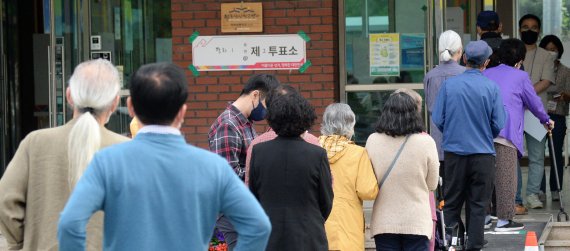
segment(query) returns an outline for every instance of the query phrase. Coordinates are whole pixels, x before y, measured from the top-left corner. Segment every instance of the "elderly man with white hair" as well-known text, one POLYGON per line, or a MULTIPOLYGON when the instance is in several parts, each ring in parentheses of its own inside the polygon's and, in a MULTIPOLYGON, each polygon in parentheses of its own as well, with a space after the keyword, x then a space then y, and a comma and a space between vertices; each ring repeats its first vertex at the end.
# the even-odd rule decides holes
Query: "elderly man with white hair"
MULTIPOLYGON (((73 119, 62 126, 34 131, 24 138, 0 182, 0 229, 5 236, 10 250, 57 250, 58 244, 56 237, 59 214, 63 209, 70 194, 95 152, 101 148, 128 140, 129 139, 110 131, 104 127, 112 113, 116 110, 119 100, 120 80, 118 70, 108 61, 99 59, 85 62, 78 65, 70 79, 66 94, 68 102, 73 108, 73 119)), ((97 215, 89 223, 87 250, 101 250, 102 215, 97 215)))

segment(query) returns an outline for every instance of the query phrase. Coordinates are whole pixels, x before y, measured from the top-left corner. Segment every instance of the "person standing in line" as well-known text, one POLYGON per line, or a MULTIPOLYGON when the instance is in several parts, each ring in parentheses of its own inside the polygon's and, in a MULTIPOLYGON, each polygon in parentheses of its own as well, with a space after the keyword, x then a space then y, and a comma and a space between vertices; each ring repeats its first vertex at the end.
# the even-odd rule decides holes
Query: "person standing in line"
MULTIPOLYGON (((265 99, 272 90, 280 85, 279 81, 272 74, 257 74, 250 77, 237 100, 227 106, 227 107, 216 119, 211 126, 208 134, 209 150, 225 158, 232 168, 243 182, 245 179, 245 170, 247 150, 252 141, 257 135, 253 123, 264 120, 267 112, 265 99)), ((216 226, 223 235, 230 251, 235 247, 237 238, 236 233, 231 223, 223 215, 218 218, 216 226)))
MULTIPOLYGON (((429 71, 426 75, 423 82, 426 102, 426 107, 430 116, 431 116, 436 99, 437 96, 442 83, 449 78, 460 74, 465 71, 465 67, 461 66, 458 62, 461 58, 463 51, 461 39, 459 35, 454 30, 447 30, 440 35, 438 43, 440 64, 435 68, 429 71)), ((429 128, 429 133, 436 142, 440 164, 443 167, 444 163, 444 154, 441 146, 442 140, 442 133, 430 119, 429 128)), ((440 176, 445 177, 444 170, 445 168, 440 168, 440 176)))
POLYGON ((365 148, 371 160, 377 180, 379 180, 379 191, 373 206, 371 226, 371 233, 374 237, 376 245, 376 250, 398 250, 423 251, 428 250, 433 233, 432 213, 430 207, 430 191, 436 190, 439 174, 439 162, 435 142, 430 136, 424 133, 424 128, 417 100, 409 94, 412 90, 398 90, 390 95, 383 107, 375 132, 368 137, 365 148))
MULTIPOLYGON (((76 183, 79 180, 95 152, 111 145, 129 140, 103 127, 117 107, 119 102, 120 79, 118 71, 109 61, 100 59, 83 62, 76 67, 69 81, 69 86, 66 91, 67 102, 73 107, 73 119, 62 126, 34 131, 25 137, 7 168, 0 182, 0 230, 6 239, 10 250, 57 250, 58 246, 56 235, 59 215, 76 183)), ((86 250, 102 250, 102 214, 97 214, 89 223, 86 250)))
POLYGON ((489 204, 495 176, 495 152, 493 140, 504 126, 506 115, 498 86, 480 73, 487 67, 492 50, 485 41, 473 41, 466 46, 464 60, 468 68, 464 73, 446 80, 441 87, 432 114, 432 121, 443 133, 443 149, 445 153, 445 189, 444 194, 445 204, 444 208, 446 225, 452 226, 460 222, 461 211, 464 203, 468 203, 468 212, 466 225, 468 238, 466 245, 467 250, 481 250, 484 245, 483 233, 486 213, 486 209, 489 204))
POLYGON ((130 86, 130 94, 127 103, 130 114, 137 117, 142 127, 136 137, 130 142, 109 147, 96 154, 73 192, 60 217, 58 229, 58 237, 61 251, 85 250, 85 225, 94 212, 101 210, 105 213, 104 238, 104 250, 206 250, 218 215, 222 212, 238 231, 236 250, 264 250, 271 231, 269 219, 259 204, 224 159, 215 154, 187 144, 179 129, 183 123, 188 95, 188 85, 183 70, 176 65, 165 63, 143 65, 133 75, 130 86))
POLYGON ((499 87, 504 105, 508 115, 505 126, 501 131, 498 137, 494 139, 496 154, 496 175, 495 184, 498 221, 494 231, 514 231, 523 229, 525 225, 512 221, 515 214, 515 197, 517 180, 516 176, 517 162, 523 156, 524 113, 525 109, 529 110, 548 128, 552 123, 543 107, 540 99, 535 92, 528 74, 519 69, 525 59, 526 51, 524 43, 517 39, 507 39, 500 44, 499 57, 501 64, 493 68, 485 70, 482 74, 496 83, 499 87))
MULTIPOLYGON (((569 111, 570 93, 570 69, 559 61, 564 52, 564 48, 562 43, 559 38, 554 35, 547 35, 540 42, 539 47, 548 51, 555 59, 554 63, 555 67, 555 85, 547 89, 548 101, 547 106, 549 115, 555 123, 556 127, 552 130, 554 143, 554 149, 549 148, 549 155, 552 163, 554 163, 552 156, 556 156, 560 187, 562 190, 564 169, 564 160, 562 154, 566 132, 566 117, 569 111)), ((551 168, 549 181, 552 201, 559 201, 560 197, 556 181, 556 175, 551 168)), ((543 176, 541 187, 543 194, 546 190, 546 178, 543 176)))
MULTIPOLYGON (((269 130, 261 135, 257 136, 254 140, 252 140, 247 150, 246 162, 245 171, 245 184, 249 186, 249 174, 251 157, 251 153, 254 146, 260 143, 272 140, 278 136, 273 129, 269 128, 269 130)), ((281 95, 285 95, 289 93, 294 93, 292 92, 299 93, 296 89, 288 85, 280 85, 267 95, 266 102, 268 105, 271 101, 272 97, 281 95)), ((307 131, 300 136, 305 140, 305 141, 314 145, 320 146, 319 139, 312 134, 307 131)))
POLYGON ((497 13, 493 11, 483 11, 478 14, 477 19, 477 32, 481 40, 485 41, 493 50, 493 54, 489 57, 490 61, 487 69, 494 67, 500 64, 498 52, 502 39, 501 32, 502 34, 502 24, 497 13))
MULTIPOLYGON (((537 16, 530 14, 526 14, 519 21, 519 27, 521 39, 525 44, 527 52, 523 63, 524 69, 530 76, 535 91, 540 97, 546 111, 547 98, 547 94, 546 90, 555 82, 554 67, 554 57, 544 49, 537 46, 538 37, 541 30, 541 21, 537 16)), ((529 134, 525 134, 526 145, 528 153, 529 165, 528 178, 526 192, 526 200, 527 206, 533 209, 539 208, 543 208, 544 194, 540 194, 540 186, 544 173, 544 164, 546 136, 541 139, 536 139, 529 134)), ((518 177, 519 177, 516 199, 519 213, 526 210, 521 208, 522 202, 521 190, 522 186, 522 176, 519 169, 518 177)))
POLYGON ((251 191, 261 204, 269 216, 273 226, 273 230, 266 250, 308 250, 323 251, 328 250, 327 238, 324 225, 331 211, 333 203, 333 195, 331 173, 325 149, 302 140, 301 135, 309 129, 317 118, 314 109, 309 102, 296 92, 291 92, 287 94, 272 97, 268 109, 267 121, 278 137, 272 140, 257 144, 252 149, 249 185, 251 191))
POLYGON ((326 150, 332 174, 334 178, 333 189, 335 196, 331 213, 325 224, 328 242, 330 250, 364 250, 364 230, 363 200, 372 200, 376 198, 378 191, 378 184, 368 155, 365 148, 356 145, 350 140, 354 134, 354 126, 356 122, 355 114, 347 104, 332 103, 325 110, 321 127, 320 145, 326 150))

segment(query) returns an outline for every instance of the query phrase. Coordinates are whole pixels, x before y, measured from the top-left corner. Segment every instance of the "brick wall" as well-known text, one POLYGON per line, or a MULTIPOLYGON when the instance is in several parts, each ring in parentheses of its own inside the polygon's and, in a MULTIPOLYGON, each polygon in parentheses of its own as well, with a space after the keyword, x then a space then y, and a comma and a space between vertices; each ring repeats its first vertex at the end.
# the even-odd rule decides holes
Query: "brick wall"
MULTIPOLYGON (((315 107, 319 120, 312 129, 313 133, 318 133, 320 120, 326 106, 338 99, 338 31, 337 12, 338 0, 285 0, 283 1, 263 1, 263 19, 264 31, 257 34, 294 34, 302 30, 312 39, 307 45, 307 59, 313 63, 303 74, 298 71, 263 71, 274 74, 282 83, 289 84, 299 89, 304 97, 308 98, 315 107)), ((187 67, 192 63, 192 48, 188 38, 194 31, 198 31, 201 35, 221 35, 220 6, 221 2, 240 2, 237 1, 186 0, 172 0, 173 61, 181 67, 185 68, 189 82, 190 94, 188 102, 188 110, 182 131, 190 143, 207 148, 207 135, 210 125, 228 103, 237 99, 244 84, 251 75, 262 71, 244 71, 200 72, 200 76, 194 77, 187 67)), ((256 126, 257 132, 264 132, 266 124, 262 123, 256 126)))

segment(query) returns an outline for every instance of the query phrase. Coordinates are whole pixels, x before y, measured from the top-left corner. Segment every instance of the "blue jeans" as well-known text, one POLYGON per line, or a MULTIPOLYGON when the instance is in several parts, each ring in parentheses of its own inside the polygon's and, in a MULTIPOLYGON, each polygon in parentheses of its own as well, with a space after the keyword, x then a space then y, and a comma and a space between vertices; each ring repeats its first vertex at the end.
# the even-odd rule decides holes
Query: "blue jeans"
POLYGON ((374 237, 377 251, 424 251, 429 249, 429 239, 425 236, 420 235, 398 234, 380 234, 375 236, 374 237))
POLYGON ((527 145, 528 156, 529 162, 529 170, 527 184, 526 195, 538 194, 540 190, 540 187, 544 173, 544 163, 546 140, 546 136, 540 141, 527 134, 525 134, 526 141, 527 145))

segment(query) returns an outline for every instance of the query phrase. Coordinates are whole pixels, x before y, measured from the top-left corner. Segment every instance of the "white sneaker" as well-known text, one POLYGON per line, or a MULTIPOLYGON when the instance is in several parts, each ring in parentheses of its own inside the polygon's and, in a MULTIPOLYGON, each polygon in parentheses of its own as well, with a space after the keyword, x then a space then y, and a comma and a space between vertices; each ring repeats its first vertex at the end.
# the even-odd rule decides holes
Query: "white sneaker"
POLYGON ((528 207, 532 209, 537 209, 542 208, 544 207, 543 203, 539 200, 538 194, 532 194, 526 197, 528 207))

